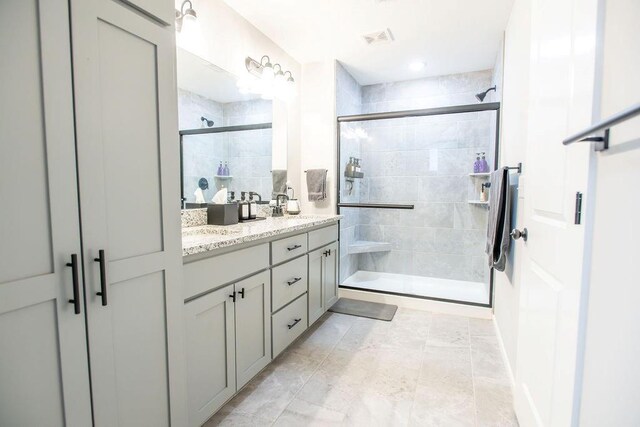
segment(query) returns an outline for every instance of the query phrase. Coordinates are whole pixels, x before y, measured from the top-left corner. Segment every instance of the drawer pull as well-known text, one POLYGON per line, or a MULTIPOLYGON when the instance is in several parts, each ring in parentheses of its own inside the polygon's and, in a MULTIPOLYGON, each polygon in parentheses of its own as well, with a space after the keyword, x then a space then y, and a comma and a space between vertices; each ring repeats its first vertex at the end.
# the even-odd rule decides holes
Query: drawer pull
POLYGON ((288 329, 291 329, 303 319, 299 318, 298 319, 294 319, 294 322, 292 324, 288 325, 287 324, 288 329))
POLYGON ((288 281, 287 282, 288 285, 291 286, 296 283, 300 281, 301 280, 303 279, 301 277, 297 277, 292 280, 288 281))
POLYGON ((233 300, 231 301, 235 303, 236 301, 236 292, 234 291, 233 293, 228 296, 233 300))
POLYGON ((298 244, 295 245, 287 247, 288 252, 289 251, 292 251, 298 249, 302 247, 302 245, 298 244))
POLYGON ((240 294, 242 299, 246 298, 245 297, 245 288, 243 287, 239 292, 238 290, 238 294, 240 294))

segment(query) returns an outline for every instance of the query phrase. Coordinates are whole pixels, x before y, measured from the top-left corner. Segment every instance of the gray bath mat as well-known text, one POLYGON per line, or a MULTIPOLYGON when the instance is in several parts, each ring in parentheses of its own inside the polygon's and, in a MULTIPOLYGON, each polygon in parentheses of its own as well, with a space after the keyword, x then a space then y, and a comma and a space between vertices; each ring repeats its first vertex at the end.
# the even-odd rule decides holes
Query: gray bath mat
POLYGON ((344 298, 340 298, 328 311, 344 314, 375 319, 379 320, 390 321, 392 320, 398 308, 396 305, 392 305, 344 298))

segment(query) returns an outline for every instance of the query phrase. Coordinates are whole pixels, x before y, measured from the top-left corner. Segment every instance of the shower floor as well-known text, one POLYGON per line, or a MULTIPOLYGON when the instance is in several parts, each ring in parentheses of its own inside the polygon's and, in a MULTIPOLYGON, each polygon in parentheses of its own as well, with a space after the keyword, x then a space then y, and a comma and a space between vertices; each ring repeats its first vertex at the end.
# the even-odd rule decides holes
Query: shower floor
POLYGON ((360 270, 349 277, 343 282, 342 286, 367 290, 389 292, 391 293, 467 302, 485 304, 489 304, 488 285, 482 282, 474 282, 399 274, 364 271, 360 270))

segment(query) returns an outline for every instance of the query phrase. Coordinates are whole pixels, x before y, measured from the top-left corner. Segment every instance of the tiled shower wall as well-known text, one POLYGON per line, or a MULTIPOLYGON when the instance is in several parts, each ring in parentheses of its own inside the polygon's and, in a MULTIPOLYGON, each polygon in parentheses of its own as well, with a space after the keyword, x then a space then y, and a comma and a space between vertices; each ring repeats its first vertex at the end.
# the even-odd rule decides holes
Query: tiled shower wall
MULTIPOLYGON (((355 228, 349 227, 341 231, 342 261, 348 256, 347 267, 341 266, 341 280, 356 270, 378 271, 481 282, 488 281, 484 244, 486 232, 487 211, 485 207, 469 204, 469 200, 478 199, 481 179, 470 177, 476 152, 485 152, 489 164, 493 166, 495 131, 495 112, 482 112, 451 115, 348 123, 341 126, 341 166, 345 166, 353 150, 344 147, 357 146, 365 178, 359 181, 349 201, 415 204, 415 210, 358 210, 355 228), (391 243, 392 251, 347 256, 348 244, 356 239, 391 243)), ((490 87, 491 71, 464 74, 361 87, 361 111, 369 113, 477 103, 473 94, 490 87)), ((343 214, 356 209, 341 209, 343 214)), ((346 200, 343 186, 342 201, 346 200)))
MULTIPOLYGON (((190 202, 195 200, 194 192, 197 187, 199 179, 203 177, 209 181, 209 189, 204 192, 206 201, 210 201, 216 191, 225 186, 239 195, 239 191, 255 191, 266 198, 270 197, 272 184, 271 179, 272 129, 255 130, 204 135, 184 136, 184 168, 185 196, 190 202), (224 162, 228 161, 232 180, 222 180, 215 177, 220 161, 224 162)), ((200 116, 214 121, 214 127, 272 122, 272 102, 260 99, 228 103, 224 104, 178 88, 179 114, 179 129, 201 128, 200 116)))

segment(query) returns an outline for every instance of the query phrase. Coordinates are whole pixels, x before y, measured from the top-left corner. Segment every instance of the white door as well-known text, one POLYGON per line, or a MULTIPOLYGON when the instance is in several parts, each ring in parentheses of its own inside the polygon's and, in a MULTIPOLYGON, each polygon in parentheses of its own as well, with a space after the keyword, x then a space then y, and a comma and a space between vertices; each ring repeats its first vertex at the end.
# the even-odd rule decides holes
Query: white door
POLYGON ((174 72, 175 56, 175 36, 172 28, 161 26, 125 4, 110 0, 72 0, 71 5, 80 192, 91 370, 95 422, 97 426, 161 426, 186 424, 182 331, 182 269, 179 206, 179 150, 177 132, 177 104, 174 72), (100 273, 99 250, 104 250, 104 278, 100 273))
MULTIPOLYGON (((596 202, 592 219, 593 240, 590 267, 591 276, 588 289, 588 304, 583 311, 586 328, 584 347, 584 363, 579 425, 583 427, 614 426, 640 426, 640 406, 637 401, 640 394, 640 370, 637 365, 640 354, 640 327, 638 263, 640 259, 640 215, 640 200, 637 187, 640 182, 640 115, 610 128, 610 147, 607 151, 591 153, 596 163, 595 186, 596 202)), ((640 38, 637 33, 640 20, 640 3, 636 0, 606 0, 604 14, 602 72, 597 82, 600 86, 600 118, 604 119, 640 103, 640 38)))
POLYGON ((0 1, 0 294, 0 426, 91 426, 91 413, 81 270, 76 170, 75 165, 70 45, 67 1, 62 0, 27 0, 16 2, 0 1), (72 267, 68 267, 72 254, 77 254, 78 291, 74 294, 72 267), (71 299, 78 300, 77 311, 71 299))
POLYGON ((526 160, 519 190, 524 192, 525 209, 524 220, 518 227, 529 229, 526 244, 520 239, 517 244, 524 245, 516 375, 515 408, 521 426, 568 426, 572 422, 578 331, 578 313, 583 281, 584 225, 574 225, 575 195, 579 191, 588 199, 587 184, 590 146, 585 143, 564 147, 561 140, 590 125, 592 121, 597 0, 532 0, 532 9, 530 110, 526 160))

